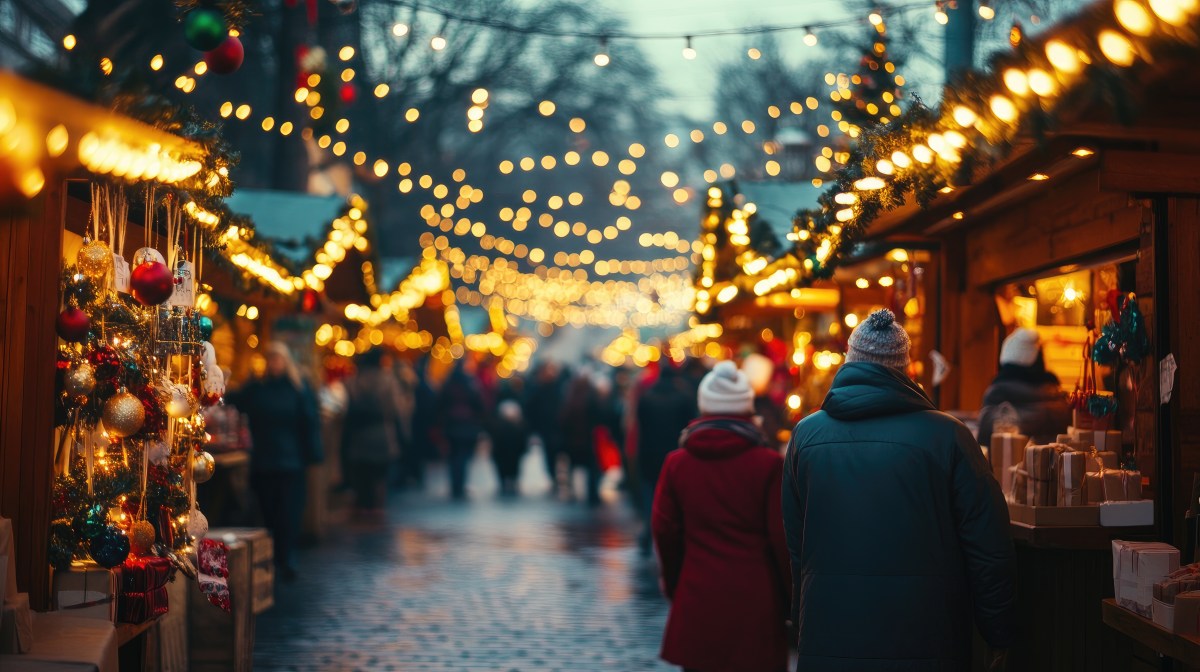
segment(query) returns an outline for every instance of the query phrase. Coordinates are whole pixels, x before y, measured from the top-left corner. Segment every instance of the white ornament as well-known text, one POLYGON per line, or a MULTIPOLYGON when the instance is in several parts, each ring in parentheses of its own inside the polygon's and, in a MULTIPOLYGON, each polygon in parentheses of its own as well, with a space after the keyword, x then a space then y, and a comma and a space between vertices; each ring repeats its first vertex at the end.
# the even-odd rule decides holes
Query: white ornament
POLYGON ((195 414, 200 406, 188 386, 180 383, 169 384, 168 390, 169 396, 165 406, 168 416, 175 419, 185 418, 195 414))
POLYGON ((167 463, 170 453, 170 448, 166 443, 159 441, 149 444, 146 448, 146 454, 151 464, 162 465, 167 463))
POLYGON ((187 526, 188 534, 196 540, 198 540, 206 536, 209 530, 209 524, 207 518, 200 510, 194 508, 189 512, 187 526))
POLYGON ((224 374, 217 363, 215 351, 211 343, 205 341, 203 345, 203 354, 201 360, 205 375, 202 385, 202 389, 206 397, 212 395, 223 396, 226 388, 224 374))
POLYGON ((134 268, 144 263, 151 261, 157 262, 165 265, 166 261, 162 254, 153 248, 149 247, 144 247, 137 250, 134 254, 132 259, 134 268))

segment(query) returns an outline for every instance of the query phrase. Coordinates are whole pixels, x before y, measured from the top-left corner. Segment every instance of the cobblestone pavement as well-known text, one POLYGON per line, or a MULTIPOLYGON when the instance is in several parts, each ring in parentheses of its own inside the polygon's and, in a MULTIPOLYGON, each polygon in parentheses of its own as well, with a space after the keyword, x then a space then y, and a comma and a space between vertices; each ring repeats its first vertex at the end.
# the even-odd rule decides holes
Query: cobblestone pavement
POLYGON ((636 546, 638 523, 628 503, 609 503, 597 510, 544 498, 494 499, 457 503, 416 495, 396 499, 384 523, 351 523, 339 526, 321 546, 301 553, 298 581, 278 588, 276 606, 257 620, 255 670, 336 671, 377 670, 618 671, 674 669, 656 657, 668 606, 659 594, 654 561, 640 558, 636 546))

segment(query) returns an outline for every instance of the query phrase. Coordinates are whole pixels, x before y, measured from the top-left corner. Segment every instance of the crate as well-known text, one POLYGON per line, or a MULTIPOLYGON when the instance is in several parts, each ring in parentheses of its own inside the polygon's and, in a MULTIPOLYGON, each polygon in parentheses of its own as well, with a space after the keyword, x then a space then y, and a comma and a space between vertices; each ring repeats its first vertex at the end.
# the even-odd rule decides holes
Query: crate
POLYGON ((229 588, 232 613, 228 613, 210 603, 195 581, 188 588, 188 636, 189 668, 191 672, 252 672, 255 628, 255 616, 253 612, 252 573, 250 546, 246 541, 235 539, 231 542, 210 533, 209 537, 224 541, 228 547, 229 588))
POLYGON ((251 610, 256 615, 262 613, 274 605, 274 573, 273 540, 266 528, 234 527, 211 529, 207 536, 211 539, 220 540, 229 543, 234 540, 246 542, 250 548, 250 561, 252 569, 251 583, 252 599, 251 610))

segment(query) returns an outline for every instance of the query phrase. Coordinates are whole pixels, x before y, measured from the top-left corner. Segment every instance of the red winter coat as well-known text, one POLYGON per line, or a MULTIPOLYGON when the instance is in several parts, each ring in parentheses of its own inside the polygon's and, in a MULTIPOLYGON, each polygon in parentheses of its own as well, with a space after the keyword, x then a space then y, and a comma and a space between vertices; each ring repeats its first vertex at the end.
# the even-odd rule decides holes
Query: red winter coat
POLYGON ((705 416, 691 423, 683 436, 683 447, 667 455, 653 504, 652 529, 659 554, 664 589, 672 604, 660 656, 667 662, 705 672, 783 672, 787 666, 788 643, 785 624, 791 591, 789 561, 782 522, 781 503, 782 456, 768 446, 760 430, 745 417, 705 416))

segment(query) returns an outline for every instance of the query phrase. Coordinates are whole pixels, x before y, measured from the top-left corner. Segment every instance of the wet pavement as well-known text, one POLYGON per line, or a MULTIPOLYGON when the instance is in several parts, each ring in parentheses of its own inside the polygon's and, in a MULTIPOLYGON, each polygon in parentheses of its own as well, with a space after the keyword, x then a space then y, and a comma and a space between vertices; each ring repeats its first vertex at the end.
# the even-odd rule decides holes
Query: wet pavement
POLYGON ((611 502, 598 509, 538 496, 507 500, 487 498, 456 504, 428 494, 394 497, 384 522, 338 525, 321 546, 300 553, 300 579, 277 590, 276 606, 257 620, 255 670, 335 671, 376 670, 495 670, 500 671, 671 670, 657 655, 668 606, 659 593, 654 560, 640 558, 635 540, 640 525, 627 502, 611 502))

